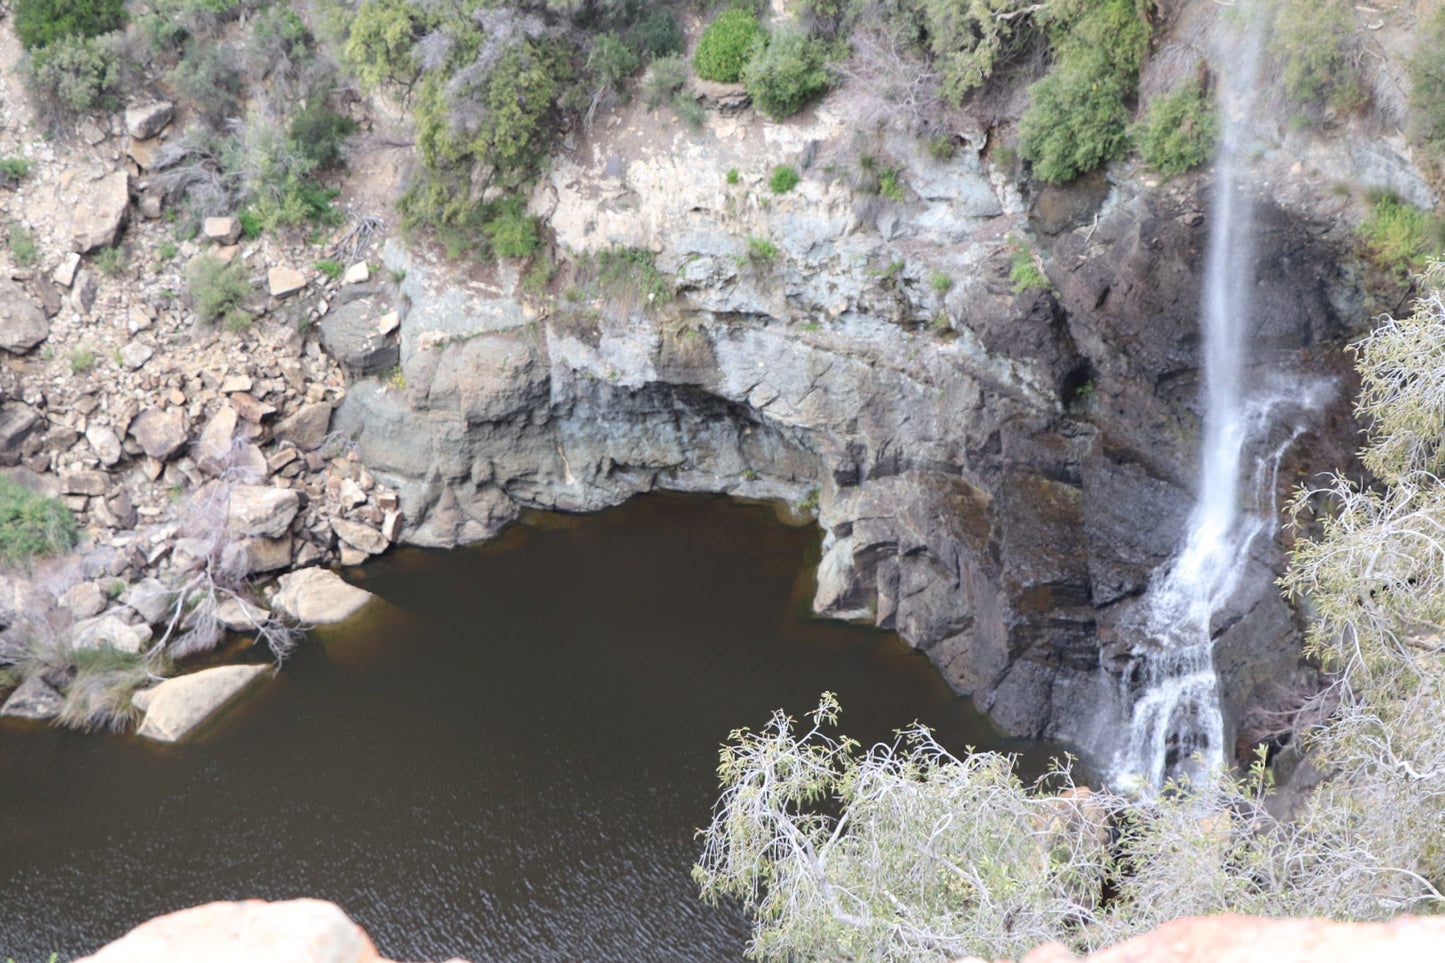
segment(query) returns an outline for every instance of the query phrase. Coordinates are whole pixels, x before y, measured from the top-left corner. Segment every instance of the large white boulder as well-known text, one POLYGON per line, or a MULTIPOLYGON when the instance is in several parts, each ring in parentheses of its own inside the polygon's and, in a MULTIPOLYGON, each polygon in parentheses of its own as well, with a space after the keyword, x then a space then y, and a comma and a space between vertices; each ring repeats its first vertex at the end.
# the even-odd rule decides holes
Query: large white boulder
POLYGON ((230 494, 228 522, 232 530, 242 535, 277 538, 286 533, 299 508, 299 495, 295 490, 263 486, 236 486, 230 494))
POLYGON ((279 588, 272 601, 274 606, 298 621, 309 624, 330 624, 343 621, 361 609, 372 597, 371 593, 347 583, 329 569, 309 567, 282 576, 279 580, 279 588))
POLYGON ((165 680, 156 686, 135 693, 133 703, 145 712, 145 717, 138 731, 138 735, 159 741, 172 742, 182 739, 261 676, 272 671, 269 665, 227 665, 207 669, 165 680))

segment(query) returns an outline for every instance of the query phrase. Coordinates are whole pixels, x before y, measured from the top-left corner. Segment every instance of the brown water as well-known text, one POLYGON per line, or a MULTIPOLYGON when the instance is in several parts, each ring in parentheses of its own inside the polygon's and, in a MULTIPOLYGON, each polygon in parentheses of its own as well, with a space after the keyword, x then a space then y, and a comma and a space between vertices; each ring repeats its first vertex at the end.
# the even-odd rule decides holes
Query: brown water
POLYGON ((916 718, 937 727, 944 745, 1022 748, 1037 768, 1042 750, 1002 740, 965 701, 952 695, 926 661, 888 633, 806 618, 809 560, 816 557, 817 531, 785 528, 764 508, 714 499, 651 497, 600 515, 571 519, 545 516, 478 550, 395 553, 351 575, 390 603, 300 648, 281 674, 191 744, 165 748, 129 737, 90 736, 8 723, 0 726, 0 956, 27 961, 88 952, 154 914, 215 899, 319 897, 336 901, 369 930, 382 952, 400 959, 647 961, 738 960, 747 934, 738 910, 701 905, 688 875, 715 794, 716 747, 734 726, 761 726, 774 706, 805 713, 825 688, 840 693, 845 731, 865 739, 883 738, 916 718))

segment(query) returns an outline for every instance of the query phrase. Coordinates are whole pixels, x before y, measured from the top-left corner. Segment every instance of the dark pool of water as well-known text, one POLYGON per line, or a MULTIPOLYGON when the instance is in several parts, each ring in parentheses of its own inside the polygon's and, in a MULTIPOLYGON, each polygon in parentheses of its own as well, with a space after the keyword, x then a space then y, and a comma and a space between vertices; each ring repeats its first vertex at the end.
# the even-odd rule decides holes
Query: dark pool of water
POLYGON ((578 519, 544 518, 478 550, 394 553, 353 575, 389 603, 301 648, 280 674, 192 743, 168 748, 136 739, 0 724, 0 955, 23 961, 88 952, 156 913, 215 899, 319 897, 336 901, 369 930, 382 951, 399 959, 670 961, 739 960, 747 930, 737 909, 701 905, 688 875, 715 793, 716 748, 732 727, 763 724, 774 706, 805 713, 825 688, 840 693, 845 730, 864 739, 882 738, 916 718, 935 726, 949 747, 1009 745, 942 683, 927 662, 887 633, 807 618, 808 560, 816 554, 816 532, 777 525, 766 508, 712 499, 652 497, 615 511, 578 519))

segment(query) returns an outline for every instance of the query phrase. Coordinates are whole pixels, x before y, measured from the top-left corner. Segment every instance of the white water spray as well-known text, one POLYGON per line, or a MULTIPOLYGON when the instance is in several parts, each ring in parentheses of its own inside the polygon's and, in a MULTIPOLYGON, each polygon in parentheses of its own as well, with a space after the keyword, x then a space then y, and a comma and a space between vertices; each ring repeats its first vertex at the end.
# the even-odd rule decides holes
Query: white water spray
MULTIPOLYGON (((1247 514, 1241 508, 1242 459, 1248 443, 1265 435, 1280 396, 1247 395, 1244 376, 1254 272, 1253 202, 1241 185, 1248 121, 1254 110, 1263 17, 1252 16, 1248 37, 1225 54, 1218 67, 1222 119, 1202 307, 1204 343, 1204 413, 1199 489, 1182 548, 1167 568, 1156 573, 1142 605, 1147 616, 1141 633, 1149 642, 1137 648, 1135 671, 1125 683, 1132 708, 1127 738, 1112 764, 1114 782, 1156 788, 1172 773, 1199 768, 1205 773, 1216 771, 1224 764, 1223 725, 1211 630, 1213 618, 1234 592, 1248 559, 1252 542, 1264 529, 1273 534, 1274 518, 1247 514)), ((1258 478, 1259 465, 1248 474, 1258 478)))

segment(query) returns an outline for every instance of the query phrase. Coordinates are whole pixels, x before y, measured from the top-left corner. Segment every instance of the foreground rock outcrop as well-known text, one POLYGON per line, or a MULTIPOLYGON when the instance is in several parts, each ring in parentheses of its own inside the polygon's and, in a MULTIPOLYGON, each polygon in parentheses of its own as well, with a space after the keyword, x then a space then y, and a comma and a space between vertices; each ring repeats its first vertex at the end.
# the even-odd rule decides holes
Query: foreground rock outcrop
POLYGON ((211 903, 162 916, 140 925, 125 936, 77 963, 300 963, 385 963, 364 931, 334 904, 312 898, 270 903, 258 900, 211 903))

